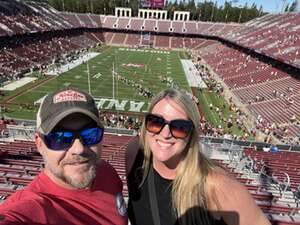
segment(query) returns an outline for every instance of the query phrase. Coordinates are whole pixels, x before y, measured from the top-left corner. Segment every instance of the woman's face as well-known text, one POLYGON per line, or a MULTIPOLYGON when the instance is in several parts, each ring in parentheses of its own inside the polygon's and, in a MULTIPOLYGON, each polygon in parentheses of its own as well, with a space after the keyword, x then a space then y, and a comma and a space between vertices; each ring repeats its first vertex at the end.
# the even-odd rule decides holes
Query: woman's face
MULTIPOLYGON (((189 136, 183 139, 174 138, 170 131, 169 125, 166 124, 160 132, 160 133, 156 134, 146 131, 146 139, 153 154, 153 161, 157 163, 163 163, 170 167, 176 167, 180 160, 183 152, 186 146, 189 139, 189 136)), ((157 103, 154 107, 151 113, 163 117, 165 120, 170 121, 177 119, 183 119, 187 120, 188 119, 187 115, 181 107, 173 100, 169 98, 164 98, 157 103)))

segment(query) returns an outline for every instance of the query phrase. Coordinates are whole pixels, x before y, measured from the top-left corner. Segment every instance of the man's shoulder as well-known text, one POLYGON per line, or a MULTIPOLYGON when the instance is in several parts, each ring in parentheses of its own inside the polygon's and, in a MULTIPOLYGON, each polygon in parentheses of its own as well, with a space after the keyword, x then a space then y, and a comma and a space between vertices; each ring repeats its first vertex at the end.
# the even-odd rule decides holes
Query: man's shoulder
POLYGON ((101 160, 101 162, 99 168, 104 169, 110 170, 114 170, 113 166, 108 162, 105 160, 101 160))
POLYGON ((104 173, 110 176, 114 175, 115 176, 119 175, 117 173, 117 172, 116 168, 110 163, 104 160, 102 160, 100 165, 98 169, 99 172, 103 174, 104 173))
POLYGON ((19 204, 21 202, 26 203, 35 201, 39 201, 43 199, 43 198, 40 193, 39 193, 27 188, 25 188, 25 189, 17 191, 7 198, 0 206, 0 210, 4 208, 14 204, 14 203, 18 203, 19 204))
POLYGON ((6 199, 0 206, 0 211, 6 209, 4 208, 9 208, 15 204, 19 205, 24 205, 24 207, 28 204, 38 204, 40 205, 44 201, 43 192, 41 188, 42 173, 39 173, 34 179, 34 180, 30 182, 27 186, 22 189, 15 192, 6 199), (19 204, 22 202, 24 204, 19 204))
POLYGON ((3 217, 3 219, 0 223, 1 225, 4 224, 18 224, 17 221, 30 221, 30 218, 37 215, 43 208, 44 204, 44 198, 37 192, 31 191, 33 190, 23 189, 25 190, 20 190, 14 193, 0 205, 0 213, 3 217))
POLYGON ((99 167, 98 168, 97 175, 98 179, 95 179, 98 181, 103 184, 104 183, 108 183, 112 186, 115 185, 119 186, 123 183, 122 182, 118 173, 116 169, 113 165, 108 162, 107 162, 104 160, 103 159, 99 167))

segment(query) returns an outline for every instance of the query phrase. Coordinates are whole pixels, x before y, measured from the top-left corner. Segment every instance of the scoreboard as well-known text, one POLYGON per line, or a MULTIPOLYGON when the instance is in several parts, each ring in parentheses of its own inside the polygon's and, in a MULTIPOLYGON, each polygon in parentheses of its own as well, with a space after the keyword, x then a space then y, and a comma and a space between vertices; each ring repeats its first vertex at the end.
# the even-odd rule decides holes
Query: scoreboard
POLYGON ((141 7, 148 8, 160 8, 160 9, 164 8, 164 6, 165 0, 140 0, 141 7))

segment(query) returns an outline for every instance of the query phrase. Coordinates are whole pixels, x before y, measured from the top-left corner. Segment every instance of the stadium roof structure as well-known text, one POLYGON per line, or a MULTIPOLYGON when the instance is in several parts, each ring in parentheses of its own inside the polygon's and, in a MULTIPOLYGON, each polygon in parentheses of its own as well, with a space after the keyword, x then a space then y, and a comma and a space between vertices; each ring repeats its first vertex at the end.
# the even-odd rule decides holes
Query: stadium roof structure
POLYGON ((97 15, 69 13, 60 12, 60 15, 64 17, 72 23, 74 27, 95 28, 101 28, 117 30, 134 31, 145 31, 149 32, 182 35, 196 35, 208 37, 213 37, 228 41, 274 59, 290 65, 294 67, 300 68, 299 49, 300 17, 300 13, 268 14, 262 17, 255 19, 243 24, 221 23, 190 21, 179 21, 152 19, 144 19, 132 17, 118 17, 111 15, 97 15), (91 23, 90 20, 99 21, 96 23, 91 23), (141 26, 136 26, 137 22, 141 26))

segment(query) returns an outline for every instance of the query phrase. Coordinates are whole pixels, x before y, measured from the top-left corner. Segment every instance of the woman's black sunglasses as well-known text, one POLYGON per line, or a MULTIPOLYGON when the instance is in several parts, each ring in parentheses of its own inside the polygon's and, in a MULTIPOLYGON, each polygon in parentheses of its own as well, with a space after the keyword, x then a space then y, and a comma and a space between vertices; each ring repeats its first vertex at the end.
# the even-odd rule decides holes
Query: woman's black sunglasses
POLYGON ((190 135, 193 129, 193 123, 191 120, 179 119, 168 121, 163 118, 163 117, 149 113, 150 114, 146 114, 145 118, 145 122, 146 130, 152 133, 159 134, 166 124, 168 123, 171 134, 174 138, 178 138, 183 139, 190 135))

